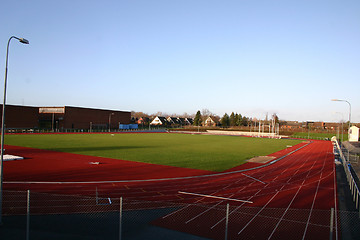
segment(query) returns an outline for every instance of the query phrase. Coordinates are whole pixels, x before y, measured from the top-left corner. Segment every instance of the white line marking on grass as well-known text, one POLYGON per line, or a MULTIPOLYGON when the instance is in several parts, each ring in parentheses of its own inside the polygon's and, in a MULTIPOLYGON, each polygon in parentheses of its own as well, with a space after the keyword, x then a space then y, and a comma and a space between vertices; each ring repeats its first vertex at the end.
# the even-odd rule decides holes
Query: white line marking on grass
POLYGON ((185 192, 180 191, 177 193, 184 194, 198 196, 203 197, 219 199, 224 200, 234 201, 248 203, 254 203, 251 201, 243 200, 228 198, 216 196, 210 195, 201 194, 185 192))

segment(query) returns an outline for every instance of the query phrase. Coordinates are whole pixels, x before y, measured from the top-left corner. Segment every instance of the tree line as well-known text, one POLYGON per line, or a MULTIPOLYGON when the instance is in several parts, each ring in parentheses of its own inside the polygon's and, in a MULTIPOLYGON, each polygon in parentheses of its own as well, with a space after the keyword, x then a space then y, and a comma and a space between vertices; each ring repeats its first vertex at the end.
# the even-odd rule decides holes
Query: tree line
MULTIPOLYGON (((208 117, 213 117, 214 119, 213 120, 218 119, 220 120, 216 123, 224 127, 247 126, 255 125, 257 121, 258 120, 254 119, 244 116, 242 116, 242 114, 235 113, 233 112, 229 115, 226 113, 220 118, 214 115, 203 116, 199 109, 195 115, 193 125, 195 126, 199 126, 203 125, 208 117)), ((274 113, 271 118, 275 120, 275 123, 279 123, 279 120, 276 114, 274 113)), ((269 121, 266 116, 265 122, 269 124, 269 121)))
MULTIPOLYGON (((255 118, 251 118, 238 113, 232 112, 229 116, 226 112, 221 118, 215 114, 214 114, 207 109, 203 109, 197 111, 195 115, 186 113, 182 114, 172 114, 170 115, 166 113, 162 112, 158 112, 154 114, 147 114, 143 112, 137 112, 133 111, 131 115, 132 115, 132 119, 138 119, 141 117, 147 117, 150 121, 157 116, 165 116, 163 117, 169 116, 176 117, 193 118, 193 126, 200 126, 205 125, 206 118, 211 117, 215 121, 217 126, 228 127, 254 126, 258 124, 258 120, 255 118)), ((275 113, 270 118, 275 119, 275 123, 279 123, 279 119, 275 113)), ((270 124, 268 118, 266 115, 265 124, 270 124)))

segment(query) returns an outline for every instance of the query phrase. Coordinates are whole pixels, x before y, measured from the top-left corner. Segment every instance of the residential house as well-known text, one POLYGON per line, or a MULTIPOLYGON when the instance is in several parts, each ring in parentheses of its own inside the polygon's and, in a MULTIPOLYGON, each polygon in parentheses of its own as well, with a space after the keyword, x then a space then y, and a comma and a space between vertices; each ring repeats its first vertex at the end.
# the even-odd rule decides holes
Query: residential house
POLYGON ((165 117, 157 116, 151 121, 150 125, 161 125, 163 126, 168 124, 168 122, 165 117))
POLYGON ((191 118, 185 118, 185 124, 188 125, 193 125, 194 120, 191 118))
POLYGON ((169 117, 166 119, 170 125, 181 125, 181 123, 178 118, 173 117, 169 117))
POLYGON ((136 122, 137 124, 142 126, 147 125, 148 125, 148 124, 150 121, 151 120, 147 117, 140 117, 136 122))
POLYGON ((213 127, 217 126, 218 124, 219 126, 220 121, 219 117, 215 116, 209 116, 206 120, 205 119, 204 126, 213 127))

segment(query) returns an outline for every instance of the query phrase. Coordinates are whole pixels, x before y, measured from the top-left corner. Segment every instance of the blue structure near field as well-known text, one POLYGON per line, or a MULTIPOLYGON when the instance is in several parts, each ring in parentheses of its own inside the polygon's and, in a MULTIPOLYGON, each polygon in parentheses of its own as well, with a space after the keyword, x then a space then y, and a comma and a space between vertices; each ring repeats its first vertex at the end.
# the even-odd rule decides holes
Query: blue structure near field
POLYGON ((138 124, 119 124, 119 129, 123 130, 130 129, 138 129, 138 124))

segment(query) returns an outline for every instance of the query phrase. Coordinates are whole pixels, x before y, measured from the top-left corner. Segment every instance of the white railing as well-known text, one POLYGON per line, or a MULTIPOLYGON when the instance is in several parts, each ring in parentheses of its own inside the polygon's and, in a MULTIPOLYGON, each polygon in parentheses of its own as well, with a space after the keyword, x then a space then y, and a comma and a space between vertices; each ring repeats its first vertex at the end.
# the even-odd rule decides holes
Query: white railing
POLYGON ((351 165, 343 153, 341 148, 336 138, 337 137, 334 137, 331 139, 339 154, 340 159, 344 169, 349 187, 352 195, 353 201, 355 204, 356 209, 359 210, 359 217, 360 215, 360 209, 359 202, 360 194, 359 187, 356 182, 352 172, 351 169, 351 165))

